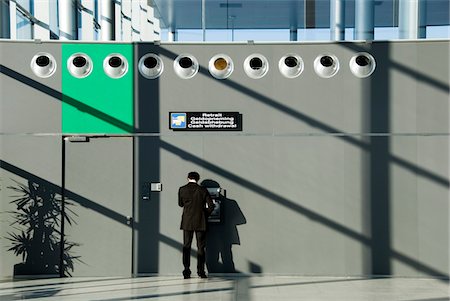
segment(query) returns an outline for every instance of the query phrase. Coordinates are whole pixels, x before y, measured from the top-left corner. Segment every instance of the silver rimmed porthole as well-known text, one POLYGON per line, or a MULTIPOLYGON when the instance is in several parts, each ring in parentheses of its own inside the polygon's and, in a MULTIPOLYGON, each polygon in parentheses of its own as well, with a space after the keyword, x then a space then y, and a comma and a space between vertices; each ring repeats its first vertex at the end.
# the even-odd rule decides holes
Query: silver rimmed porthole
POLYGON ((358 53, 353 56, 350 60, 349 64, 351 72, 356 76, 360 78, 365 78, 371 75, 374 71, 376 67, 376 62, 373 56, 368 53, 362 52, 363 53, 358 53))
POLYGON ((91 58, 87 55, 83 53, 76 53, 72 55, 68 59, 67 63, 67 67, 69 71, 74 77, 81 78, 87 77, 92 71, 93 69, 93 64, 91 58))
POLYGON ((139 61, 138 66, 140 74, 144 77, 148 79, 155 79, 159 77, 162 73, 164 69, 164 65, 162 59, 157 55, 153 53, 148 53, 143 56, 139 61))
POLYGON ((330 78, 334 76, 339 70, 339 61, 338 59, 335 55, 331 54, 322 54, 324 55, 319 55, 314 61, 314 69, 317 75, 318 75, 323 78, 330 78))
POLYGON ((33 72, 36 76, 43 78, 47 78, 54 74, 57 68, 57 64, 56 61, 52 55, 48 53, 43 52, 39 52, 32 58, 31 63, 30 65, 33 72))
POLYGON ((287 54, 280 59, 279 64, 279 69, 281 74, 287 78, 295 78, 297 77, 303 72, 304 68, 304 63, 302 59, 299 55, 295 54, 287 54))
POLYGON ((234 65, 232 60, 228 55, 222 54, 217 54, 210 59, 208 67, 209 69, 210 74, 214 77, 218 79, 225 79, 229 77, 232 73, 234 69, 234 65))
POLYGON ((174 64, 174 70, 177 75, 181 78, 185 79, 189 79, 195 76, 198 72, 199 68, 199 64, 197 60, 193 55, 187 54, 181 54, 175 59, 174 64))
POLYGON ((268 61, 264 55, 256 53, 247 57, 244 62, 244 70, 245 72, 250 78, 257 79, 264 77, 267 73, 269 69, 269 65, 268 61))
POLYGON ((103 64, 103 68, 105 73, 110 77, 115 79, 123 77, 127 72, 128 70, 128 63, 126 58, 122 55, 118 53, 114 53, 109 55, 104 59, 103 64))

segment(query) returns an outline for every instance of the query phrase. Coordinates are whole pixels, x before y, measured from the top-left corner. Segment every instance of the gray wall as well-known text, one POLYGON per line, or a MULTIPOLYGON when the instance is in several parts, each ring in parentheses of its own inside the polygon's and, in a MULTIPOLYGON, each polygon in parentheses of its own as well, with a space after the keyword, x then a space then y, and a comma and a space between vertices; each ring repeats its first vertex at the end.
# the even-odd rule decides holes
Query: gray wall
MULTIPOLYGON (((164 72, 158 80, 148 80, 138 75, 137 96, 138 108, 147 107, 145 111, 138 109, 140 118, 155 119, 154 109, 159 112, 159 124, 141 124, 141 132, 160 133, 160 138, 139 138, 153 151, 139 150, 137 168, 159 172, 164 189, 149 202, 136 200, 146 214, 157 209, 158 233, 153 233, 147 244, 159 243, 159 248, 153 250, 154 257, 142 258, 137 272, 178 273, 181 269, 181 251, 182 233, 179 229, 181 212, 176 200, 178 186, 184 185, 187 172, 197 170, 203 178, 216 181, 227 191, 226 198, 231 208, 223 226, 211 226, 208 256, 214 260, 218 249, 224 252, 231 244, 234 266, 240 272, 289 273, 308 275, 354 275, 447 276, 449 267, 448 198, 448 158, 449 42, 410 42, 338 43, 255 45, 238 44, 230 45, 218 44, 196 45, 166 44, 158 45, 138 44, 136 61, 147 52, 159 53, 164 61, 164 72), (238 111, 243 114, 244 131, 240 133, 173 132, 167 128, 169 111, 238 111), (378 67, 371 77, 361 80, 350 73, 348 62, 359 51, 367 51, 375 57, 378 67), (217 53, 225 53, 234 60, 235 71, 227 80, 215 80, 207 71, 208 60, 217 53), (180 53, 190 53, 200 61, 200 73, 190 80, 179 79, 173 70, 173 59, 180 53), (312 70, 315 57, 328 52, 337 55, 341 65, 339 73, 331 79, 320 79, 312 70), (242 66, 244 59, 252 53, 261 53, 269 59, 270 69, 265 78, 254 80, 246 76, 242 66), (298 53, 306 63, 303 75, 295 79, 286 79, 278 72, 278 60, 287 53, 298 53)), ((210 262, 210 272, 228 272, 232 266, 228 256, 223 261, 210 262)), ((146 181, 155 181, 152 175, 137 172, 138 188, 146 181)))
MULTIPOLYGON (((110 237, 106 240, 115 256, 133 239, 133 261, 128 253, 122 261, 105 252, 100 267, 75 261, 72 275, 121 275, 150 273, 179 274, 182 268, 181 259, 182 233, 179 229, 181 210, 177 204, 177 188, 185 183, 187 171, 197 170, 203 178, 217 181, 226 191, 222 198, 225 209, 223 224, 211 226, 208 244, 209 272, 231 272, 234 265, 237 272, 314 275, 347 275, 448 276, 449 271, 449 104, 449 41, 421 41, 409 42, 266 44, 135 44, 136 63, 147 52, 159 53, 166 67, 158 80, 148 80, 135 73, 135 97, 136 137, 96 139, 87 144, 75 144, 66 153, 67 196, 75 203, 76 223, 65 230, 68 241, 74 244, 72 254, 86 260, 98 250, 97 240, 85 237, 110 237), (243 132, 174 132, 168 129, 169 111, 239 111, 243 116, 243 132), (350 58, 359 51, 367 51, 375 57, 377 64, 376 72, 368 79, 358 79, 351 74, 348 65, 350 58), (173 70, 173 60, 179 53, 189 53, 197 57, 202 67, 198 75, 188 80, 179 79, 173 70), (225 53, 234 60, 235 70, 228 80, 215 80, 207 71, 208 60, 217 53, 225 53), (312 70, 315 57, 328 51, 339 58, 341 66, 339 73, 331 79, 320 79, 312 70), (262 53, 270 62, 270 71, 263 79, 249 79, 242 68, 244 59, 252 53, 262 53), (287 53, 297 53, 304 59, 305 71, 297 79, 285 79, 278 71, 278 60, 287 53), (150 200, 141 200, 149 182, 162 182, 164 191, 149 193, 150 200), (132 209, 134 222, 131 236, 126 218, 132 209), (110 225, 124 232, 119 236, 117 231, 103 232, 110 225), (103 225, 87 226, 93 220, 108 221, 103 225), (214 260, 221 250, 225 258, 221 261, 214 260), (109 257, 111 270, 104 269, 109 257), (130 167, 134 163, 134 179, 130 167)), ((12 211, 18 207, 10 203, 18 194, 7 187, 28 184, 29 180, 59 197, 63 176, 61 132, 61 69, 65 63, 61 62, 60 43, 2 42, 0 46, 1 128, 0 277, 17 276, 22 258, 7 250, 11 245, 7 233, 16 233, 12 211), (57 73, 48 79, 37 78, 30 70, 30 59, 39 51, 49 51, 58 61, 57 73)), ((49 270, 39 269, 35 273, 45 274, 49 270)))
MULTIPOLYGON (((22 192, 15 191, 9 187, 19 188, 23 184, 28 191, 31 187, 39 200, 44 200, 39 208, 50 214, 49 205, 59 203, 57 199, 61 193, 61 137, 47 134, 61 133, 61 106, 59 94, 61 90, 61 80, 60 63, 53 77, 44 79, 36 76, 30 69, 30 61, 37 52, 50 52, 59 63, 61 56, 60 45, 53 43, 39 43, 1 42, 0 47, 0 62, 1 66, 0 79, 0 133, 0 156, 1 161, 0 176, 1 180, 0 203, 0 278, 30 274, 56 274, 55 265, 59 265, 59 246, 53 243, 54 251, 50 252, 35 240, 28 254, 28 258, 22 264, 22 257, 8 250, 14 243, 6 238, 13 234, 18 235, 30 228, 30 224, 22 226, 17 223, 18 219, 16 213, 24 213, 17 205, 10 202, 22 196, 22 192), (42 250, 46 254, 39 256, 42 250)), ((33 233, 39 233, 35 226, 33 233)))

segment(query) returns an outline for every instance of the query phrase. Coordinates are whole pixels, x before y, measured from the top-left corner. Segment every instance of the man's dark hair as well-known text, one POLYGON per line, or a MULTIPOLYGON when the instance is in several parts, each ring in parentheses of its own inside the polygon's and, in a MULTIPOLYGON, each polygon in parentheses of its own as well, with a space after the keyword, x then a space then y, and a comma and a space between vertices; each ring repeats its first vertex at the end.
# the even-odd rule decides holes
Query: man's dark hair
POLYGON ((188 179, 190 179, 194 180, 198 182, 200 178, 200 175, 196 172, 189 172, 188 175, 188 179))

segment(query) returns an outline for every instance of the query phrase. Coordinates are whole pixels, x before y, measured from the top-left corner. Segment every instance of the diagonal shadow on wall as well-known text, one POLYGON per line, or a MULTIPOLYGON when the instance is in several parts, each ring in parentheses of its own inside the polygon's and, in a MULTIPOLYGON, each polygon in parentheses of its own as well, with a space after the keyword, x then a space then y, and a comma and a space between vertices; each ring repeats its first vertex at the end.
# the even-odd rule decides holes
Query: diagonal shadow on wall
MULTIPOLYGON (((264 188, 226 170, 174 146, 168 143, 162 142, 162 148, 186 160, 190 161, 230 180, 236 183, 240 183, 245 187, 254 191, 262 196, 272 200, 277 203, 298 213, 306 216, 344 235, 348 236, 365 245, 370 245, 370 239, 350 229, 297 204, 264 188)), ((89 208, 122 224, 128 226, 126 216, 99 205, 88 199, 71 191, 67 191, 67 195, 74 201, 87 208, 89 208)), ((394 250, 391 251, 392 256, 417 270, 429 275, 438 277, 447 278, 447 275, 394 250)), ((28 180, 44 182, 49 188, 62 190, 59 186, 9 163, 2 160, 0 162, 1 168, 28 180)), ((181 243, 180 243, 160 234, 158 239, 164 243, 181 251, 181 243)))
MULTIPOLYGON (((388 65, 390 69, 398 71, 414 79, 414 80, 423 82, 430 86, 431 86, 445 93, 450 93, 450 87, 448 83, 437 80, 432 78, 425 74, 411 68, 392 59, 390 55, 386 56, 388 57, 383 57, 384 64, 388 65)), ((340 46, 351 50, 356 52, 366 52, 368 49, 351 42, 344 42, 339 44, 340 46)))
MULTIPOLYGON (((371 145, 361 141, 326 124, 312 118, 300 112, 294 110, 279 103, 274 100, 249 89, 235 82, 229 81, 223 83, 234 89, 236 89, 258 101, 307 123, 327 133, 334 134, 340 139, 367 151, 370 151, 371 145)), ((448 187, 449 183, 448 179, 435 174, 391 154, 388 154, 388 160, 401 166, 419 175, 427 178, 443 186, 448 187)), ((62 94, 14 71, 6 67, 1 66, 0 72, 18 80, 39 90, 57 99, 62 100, 62 94)), ((86 112, 126 130, 131 130, 130 125, 121 124, 121 122, 99 111, 73 100, 70 104, 86 112)), ((365 244, 369 244, 369 239, 345 227, 337 225, 338 231, 353 238, 357 239, 365 244)), ((306 215, 316 216, 320 220, 321 215, 303 210, 300 210, 306 215)), ((328 226, 336 226, 334 221, 330 221, 325 218, 322 222, 328 226)), ((199 72, 209 77, 209 73, 206 68, 202 67, 199 72)), ((167 56, 174 58, 176 54, 163 49, 167 56)), ((282 197, 278 202, 283 205, 290 204, 284 202, 282 197)), ((96 208, 99 210, 105 209, 103 208, 96 208)), ((403 259, 407 261, 407 256, 403 259)), ((255 188, 259 185, 254 184, 255 188)), ((412 259, 410 263, 415 262, 412 259)))
MULTIPOLYGON (((360 148, 366 151, 372 150, 370 144, 357 139, 350 133, 345 133, 340 130, 300 112, 280 103, 275 100, 246 87, 234 81, 228 79, 221 81, 222 84, 238 91, 256 101, 264 104, 288 115, 304 122, 312 127, 316 128, 325 133, 331 134, 336 137, 350 144, 360 148)), ((425 177, 445 187, 450 187, 450 180, 418 166, 404 159, 389 153, 388 160, 408 170, 412 173, 425 177)), ((179 55, 166 49, 160 46, 159 53, 173 60, 179 55)), ((211 75, 206 67, 200 66, 199 69, 199 73, 211 79, 211 75)), ((438 81, 435 85, 442 86, 438 81)), ((427 78, 429 82, 434 82, 433 80, 427 78)), ((378 132, 381 134, 388 134, 384 132, 378 132)), ((448 91, 448 86, 445 87, 448 91)))
MULTIPOLYGON (((167 142, 161 141, 161 148, 183 159, 191 162, 227 179, 260 195, 265 199, 267 199, 309 218, 341 234, 348 236, 362 244, 370 247, 373 240, 351 229, 300 205, 269 190, 223 168, 185 151, 167 142)), ((448 275, 426 265, 418 261, 392 249, 389 249, 389 256, 398 260, 408 265, 417 270, 427 274, 444 278, 448 278, 448 275)))
POLYGON ((13 70, 3 65, 0 65, 0 72, 24 84, 50 96, 53 98, 68 104, 84 112, 104 121, 117 127, 130 133, 134 133, 134 127, 103 112, 85 104, 54 89, 49 87, 13 70))
MULTIPOLYGON (((372 269, 375 274, 392 274, 391 248, 393 227, 394 222, 391 212, 393 200, 390 196, 395 193, 391 178, 393 163, 399 163, 399 160, 392 160, 391 150, 395 140, 389 135, 378 137, 369 137, 370 149, 370 172, 370 208, 372 247, 372 269)), ((387 42, 380 43, 339 43, 341 47, 349 49, 355 53, 369 52, 374 53, 380 58, 377 64, 377 68, 368 81, 361 97, 371 99, 367 108, 362 108, 369 112, 367 126, 370 131, 380 133, 391 133, 391 120, 395 120, 394 112, 391 115, 391 109, 394 105, 391 100, 391 87, 393 72, 395 71, 413 79, 415 83, 421 82, 434 89, 448 95, 450 91, 449 84, 433 78, 406 65, 396 62, 392 56, 391 43, 387 42)), ((433 182, 449 189, 448 178, 433 182)), ((422 172, 413 168, 406 168, 419 176, 423 176, 422 172)), ((405 166, 405 160, 401 159, 401 166, 405 166)), ((448 133, 441 133, 448 138, 448 133)), ((415 137, 422 136, 419 132, 415 137)))
MULTIPOLYGON (((256 101, 282 112, 324 132, 331 134, 337 138, 366 151, 368 157, 369 190, 369 205, 368 209, 370 213, 370 240, 361 235, 359 239, 369 247, 371 252, 371 274, 380 275, 388 275, 392 274, 391 265, 391 259, 396 257, 403 262, 411 262, 391 249, 391 187, 390 170, 391 164, 395 164, 418 176, 424 177, 448 189, 450 183, 447 177, 440 176, 424 169, 390 152, 390 81, 389 76, 392 69, 396 69, 412 77, 448 94, 450 89, 448 85, 393 61, 390 58, 390 43, 383 43, 371 44, 366 48, 357 46, 352 43, 342 43, 344 47, 349 44, 354 51, 363 52, 374 50, 378 56, 383 58, 383 62, 369 80, 364 82, 365 88, 361 99, 369 99, 369 105, 363 109, 368 111, 369 122, 366 126, 367 131, 361 134, 361 140, 354 138, 358 135, 351 135, 302 113, 229 79, 219 82, 222 84, 238 91, 256 101)), ((178 55, 162 47, 157 51, 173 61, 178 55)), ((208 68, 200 66, 198 72, 206 77, 211 78, 208 68)), ((323 221, 319 221, 331 228, 336 226, 323 221)), ((349 236, 355 238, 352 234, 345 233, 349 236)), ((308 217, 310 213, 303 212, 308 217)), ((442 273, 441 276, 448 277, 442 273)))
MULTIPOLYGON (((127 220, 126 216, 120 214, 104 206, 100 205, 95 202, 84 197, 72 191, 66 190, 65 196, 70 199, 77 202, 81 206, 91 209, 101 214, 106 216, 115 221, 122 224, 127 225, 127 220)), ((0 160, 1 169, 8 171, 30 181, 37 182, 45 183, 47 187, 55 191, 59 192, 63 191, 61 187, 44 179, 29 172, 18 167, 3 160, 0 160)))
MULTIPOLYGON (((353 137, 350 133, 346 133, 293 109, 281 104, 274 100, 233 81, 227 80, 222 83, 249 96, 253 99, 260 102, 300 120, 326 133, 331 134, 348 143, 367 151, 370 151, 370 145, 353 137)), ((0 64, 0 72, 6 75, 40 91, 60 101, 65 101, 78 109, 129 132, 134 132, 133 127, 109 115, 65 95, 58 91, 40 83, 5 66, 0 64)), ((425 177, 445 187, 450 187, 450 181, 446 178, 427 170, 393 154, 389 154, 389 160, 398 165, 420 176, 425 177)), ((396 63, 393 65, 400 70, 411 71, 413 76, 417 76, 428 83, 446 91, 450 90, 449 86, 443 83, 434 80, 406 67, 402 69, 400 64, 396 63)), ((177 54, 161 47, 160 53, 172 59, 176 58, 177 54)), ((205 76, 210 77, 208 69, 200 65, 199 72, 205 76)))
MULTIPOLYGON (((367 151, 370 151, 370 145, 354 138, 351 134, 343 132, 337 129, 286 106, 277 102, 274 100, 235 82, 231 81, 224 81, 224 84, 245 94, 256 100, 285 113, 321 130, 326 133, 331 134, 348 143, 367 151)), ((450 187, 450 181, 446 178, 427 170, 393 154, 389 154, 389 160, 417 175, 425 177, 434 182, 445 187, 450 187)), ((67 96, 64 96, 64 101, 73 106, 104 121, 114 125, 129 132, 134 132, 133 127, 107 114, 67 96)), ((21 74, 5 66, 0 65, 0 72, 42 92, 58 100, 62 101, 63 97, 62 93, 21 74)), ((161 53, 173 59, 178 55, 166 49, 161 49, 161 53)), ((206 68, 201 66, 199 72, 204 75, 210 77, 209 72, 206 68)), ((449 89, 447 85, 446 89, 449 89)), ((432 81, 432 79, 427 80, 432 81)))
MULTIPOLYGON (((6 238, 11 244, 8 250, 22 257, 22 262, 14 265, 14 276, 43 275, 50 277, 57 275, 70 276, 76 262, 83 263, 82 259, 76 255, 76 249, 80 244, 69 240, 63 236, 60 226, 64 218, 69 224, 75 223, 76 214, 70 208, 73 204, 71 200, 62 198, 61 188, 38 177, 30 177, 26 178, 27 185, 13 179, 14 183, 6 188, 16 193, 13 200, 9 202, 15 209, 4 213, 8 213, 11 219, 6 238), (64 213, 61 206, 64 202, 68 209, 64 213)), ((16 170, 9 164, 0 160, 0 166, 8 171, 16 170)))

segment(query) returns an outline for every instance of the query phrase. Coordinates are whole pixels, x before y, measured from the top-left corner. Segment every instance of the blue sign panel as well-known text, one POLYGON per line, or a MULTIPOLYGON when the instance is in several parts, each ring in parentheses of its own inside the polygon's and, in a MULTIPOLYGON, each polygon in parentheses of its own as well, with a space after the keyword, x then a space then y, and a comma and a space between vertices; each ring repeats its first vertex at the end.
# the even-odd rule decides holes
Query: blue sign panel
POLYGON ((186 127, 186 113, 170 113, 170 128, 173 129, 185 129, 186 127))

